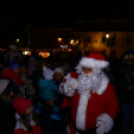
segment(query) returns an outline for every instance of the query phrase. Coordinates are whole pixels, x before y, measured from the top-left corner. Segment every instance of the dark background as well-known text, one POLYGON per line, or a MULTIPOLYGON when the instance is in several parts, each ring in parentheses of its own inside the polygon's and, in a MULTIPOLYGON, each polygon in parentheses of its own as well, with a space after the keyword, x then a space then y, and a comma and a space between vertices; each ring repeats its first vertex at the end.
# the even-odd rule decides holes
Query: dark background
POLYGON ((47 0, 1 0, 0 3, 0 40, 10 40, 19 37, 19 34, 23 33, 25 29, 26 25, 32 25, 34 29, 40 28, 61 27, 67 27, 72 26, 75 24, 75 20, 80 19, 87 19, 85 20, 94 19, 133 19, 134 13, 134 6, 133 1, 104 1, 78 0, 79 1, 73 0, 47 0))

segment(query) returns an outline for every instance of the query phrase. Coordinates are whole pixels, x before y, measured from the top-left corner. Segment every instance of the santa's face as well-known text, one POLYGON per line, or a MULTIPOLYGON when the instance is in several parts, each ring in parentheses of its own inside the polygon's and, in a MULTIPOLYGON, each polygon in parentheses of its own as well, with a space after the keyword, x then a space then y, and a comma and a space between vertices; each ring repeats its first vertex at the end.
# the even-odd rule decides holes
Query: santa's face
POLYGON ((84 74, 92 73, 92 69, 86 67, 82 67, 82 70, 84 74))

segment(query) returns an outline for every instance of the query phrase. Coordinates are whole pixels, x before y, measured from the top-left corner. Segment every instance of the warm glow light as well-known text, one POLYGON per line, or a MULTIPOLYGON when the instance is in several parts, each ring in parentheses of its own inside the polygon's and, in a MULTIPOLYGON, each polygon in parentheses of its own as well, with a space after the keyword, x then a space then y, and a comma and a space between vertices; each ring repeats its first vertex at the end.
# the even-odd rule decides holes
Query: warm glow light
POLYGON ((108 34, 106 34, 106 38, 109 38, 110 35, 108 34))
POLYGON ((70 49, 69 47, 69 51, 73 51, 70 49))
POLYGON ((29 55, 30 56, 31 55, 31 51, 25 51, 21 53, 24 55, 29 55))
POLYGON ((62 42, 62 38, 58 38, 59 43, 61 40, 62 42))
POLYGON ((77 39, 76 42, 77 45, 79 43, 79 39, 77 39))
POLYGON ((73 39, 71 39, 70 44, 74 44, 75 43, 73 39))
POLYGON ((39 56, 42 56, 43 58, 47 58, 51 55, 50 54, 49 52, 39 52, 39 56))
POLYGON ((16 42, 19 42, 19 39, 16 39, 16 42))

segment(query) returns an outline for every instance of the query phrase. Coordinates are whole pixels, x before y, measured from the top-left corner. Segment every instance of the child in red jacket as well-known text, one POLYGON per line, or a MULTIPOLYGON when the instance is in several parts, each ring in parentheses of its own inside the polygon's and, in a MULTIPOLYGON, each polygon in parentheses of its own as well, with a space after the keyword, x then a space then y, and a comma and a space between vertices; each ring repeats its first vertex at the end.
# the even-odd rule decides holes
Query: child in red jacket
POLYGON ((38 123, 37 117, 33 114, 32 102, 29 100, 23 97, 17 97, 14 99, 13 106, 16 110, 18 114, 16 114, 16 120, 17 120, 15 129, 14 130, 14 134, 41 134, 41 129, 39 124, 38 123))
POLYGON ((3 75, 6 79, 9 79, 16 83, 19 87, 20 87, 24 86, 26 82, 25 82, 20 79, 19 70, 19 64, 17 63, 15 64, 14 64, 10 67, 4 70, 3 75))

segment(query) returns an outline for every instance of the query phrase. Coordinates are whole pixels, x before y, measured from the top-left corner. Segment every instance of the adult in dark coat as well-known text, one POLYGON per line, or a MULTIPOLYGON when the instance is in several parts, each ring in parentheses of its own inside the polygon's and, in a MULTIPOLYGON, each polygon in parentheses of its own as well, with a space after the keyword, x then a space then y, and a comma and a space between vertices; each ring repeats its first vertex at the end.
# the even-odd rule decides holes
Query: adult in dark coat
POLYGON ((130 67, 130 72, 126 75, 122 75, 122 77, 120 77, 119 82, 117 88, 118 86, 117 94, 121 104, 122 122, 122 124, 123 134, 128 134, 129 132, 129 126, 128 121, 131 116, 132 124, 132 133, 134 133, 134 67, 132 67, 131 69, 130 67))
POLYGON ((13 92, 12 89, 12 84, 9 80, 5 79, 0 79, 0 134, 12 134, 14 133, 15 121, 16 123, 15 118, 15 110, 12 105, 13 92))

